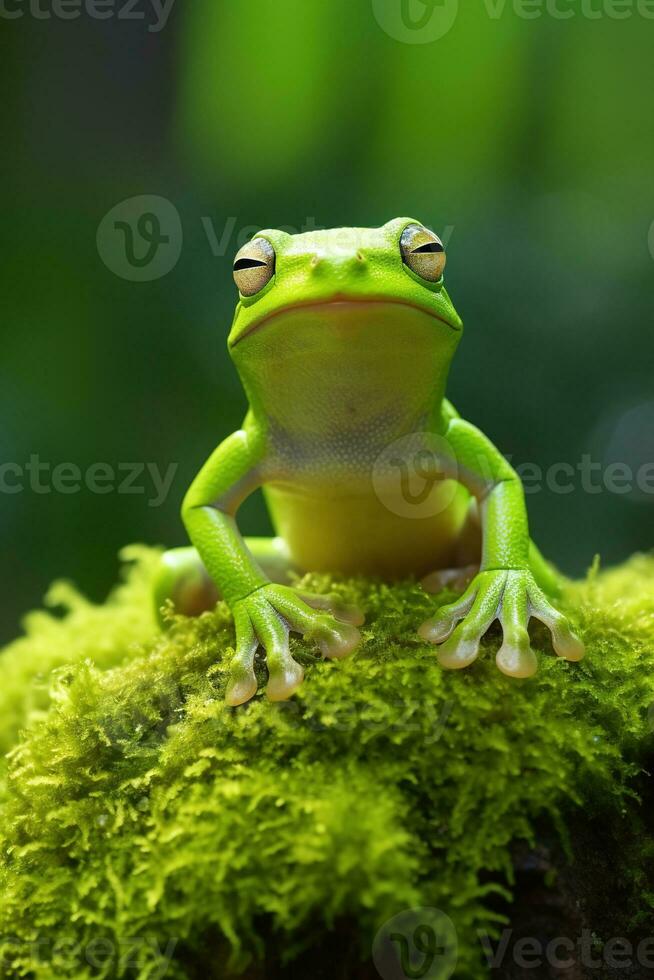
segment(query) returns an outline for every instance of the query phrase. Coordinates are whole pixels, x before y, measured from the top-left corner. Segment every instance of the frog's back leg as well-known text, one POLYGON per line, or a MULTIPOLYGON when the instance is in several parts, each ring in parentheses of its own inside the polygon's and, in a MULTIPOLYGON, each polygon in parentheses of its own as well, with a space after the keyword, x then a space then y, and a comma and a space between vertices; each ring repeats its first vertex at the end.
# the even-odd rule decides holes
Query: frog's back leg
MULTIPOLYGON (((167 551, 162 555, 154 587, 154 601, 158 617, 161 623, 161 609, 167 600, 171 600, 176 612, 188 616, 197 616, 206 611, 213 609, 220 597, 219 591, 207 571, 196 549, 191 546, 167 551)), ((245 539, 246 545, 268 578, 275 583, 288 584, 292 572, 297 571, 292 565, 284 541, 280 538, 253 537, 245 539)))

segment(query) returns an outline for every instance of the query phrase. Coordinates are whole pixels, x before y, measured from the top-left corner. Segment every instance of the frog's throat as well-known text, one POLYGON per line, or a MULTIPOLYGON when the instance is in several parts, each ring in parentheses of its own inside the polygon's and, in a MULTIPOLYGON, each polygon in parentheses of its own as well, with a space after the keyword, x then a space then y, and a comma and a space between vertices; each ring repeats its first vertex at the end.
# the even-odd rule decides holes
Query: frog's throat
POLYGON ((241 341, 259 330, 279 316, 302 309, 311 310, 331 306, 358 304, 362 305, 387 304, 407 307, 416 310, 437 320, 456 333, 460 332, 461 328, 443 317, 433 310, 420 304, 392 297, 354 297, 343 294, 338 294, 328 299, 320 300, 311 300, 287 304, 269 312, 252 324, 230 343, 232 350, 241 341))
POLYGON ((347 457, 354 443, 375 453, 394 439, 423 425, 426 417, 432 417, 443 398, 449 368, 461 334, 415 304, 382 301, 304 304, 268 321, 268 328, 250 333, 248 341, 231 350, 254 415, 273 430, 284 433, 290 442, 310 444, 315 455, 317 438, 323 447, 332 445, 347 457))

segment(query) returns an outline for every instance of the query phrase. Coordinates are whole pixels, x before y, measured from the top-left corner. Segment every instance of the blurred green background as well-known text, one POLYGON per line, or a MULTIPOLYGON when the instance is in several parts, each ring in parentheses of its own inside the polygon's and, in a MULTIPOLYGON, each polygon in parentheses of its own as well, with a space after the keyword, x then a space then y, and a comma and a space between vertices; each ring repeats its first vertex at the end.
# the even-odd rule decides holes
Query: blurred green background
MULTIPOLYGON (((140 2, 144 20, 37 17, 26 8, 15 20, 0 16, 2 247, 0 463, 26 464, 34 454, 47 465, 146 462, 179 467, 164 504, 154 507, 150 481, 138 480, 145 493, 0 492, 1 636, 9 639, 55 577, 72 578, 96 599, 116 580, 118 549, 127 542, 184 543, 178 505, 192 477, 214 446, 240 422, 246 405, 224 345, 236 296, 230 273, 233 254, 254 226, 377 225, 401 213, 418 217, 445 237, 448 245, 448 288, 467 327, 451 379, 450 396, 462 413, 482 427, 515 462, 578 464, 586 453, 598 464, 626 463, 635 471, 654 456, 653 314, 654 298, 654 115, 654 22, 637 11, 619 20, 609 0, 559 1, 573 16, 523 17, 512 3, 442 1, 432 16, 453 18, 449 30, 432 42, 406 26, 406 17, 431 12, 418 0, 401 12, 401 0, 260 0, 256 5, 213 0, 178 0, 161 31, 147 0, 140 2), (172 203, 182 222, 183 246, 176 266, 162 278, 139 283, 115 274, 100 257, 95 238, 102 218, 117 204, 136 195, 159 195, 172 203)), ((586 492, 577 476, 571 493, 529 493, 532 530, 543 549, 569 572, 582 573, 598 551, 607 564, 654 545, 654 492, 586 492)), ((244 507, 242 526, 250 533, 265 533, 268 523, 259 499, 244 507)))

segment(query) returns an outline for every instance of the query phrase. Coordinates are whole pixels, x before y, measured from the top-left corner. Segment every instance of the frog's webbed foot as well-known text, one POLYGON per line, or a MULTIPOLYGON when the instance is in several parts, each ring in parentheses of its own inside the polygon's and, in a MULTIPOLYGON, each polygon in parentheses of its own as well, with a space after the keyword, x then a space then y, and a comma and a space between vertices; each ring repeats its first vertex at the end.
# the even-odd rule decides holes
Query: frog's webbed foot
POLYGON ((479 572, 479 563, 457 568, 450 568, 433 571, 421 579, 421 584, 424 590, 432 594, 436 594, 448 587, 456 592, 463 592, 479 572))
MULTIPOLYGON (((236 630, 236 651, 231 664, 226 699, 228 704, 234 706, 246 702, 256 693, 257 683, 254 668, 254 658, 259 645, 265 650, 269 676, 266 692, 269 700, 280 701, 289 699, 302 682, 304 674, 303 669, 290 654, 289 637, 291 632, 301 633, 306 639, 315 643, 325 658, 340 659, 350 654, 359 644, 361 636, 358 629, 349 621, 344 621, 326 611, 334 598, 301 593, 288 586, 268 584, 234 604, 233 612, 236 630)), ((341 607, 341 612, 348 611, 354 615, 349 607, 341 607)))
POLYGON ((581 661, 585 652, 583 644, 571 629, 567 619, 550 602, 535 581, 529 570, 494 570, 480 572, 458 601, 442 608, 435 617, 421 625, 419 633, 422 639, 439 645, 438 659, 441 666, 451 669, 465 668, 477 659, 482 638, 495 619, 500 621, 503 632, 503 643, 496 657, 497 666, 506 675, 517 678, 526 678, 535 674, 538 666, 536 656, 531 648, 528 630, 529 619, 533 617, 543 622, 551 630, 553 647, 558 656, 569 661, 581 661))

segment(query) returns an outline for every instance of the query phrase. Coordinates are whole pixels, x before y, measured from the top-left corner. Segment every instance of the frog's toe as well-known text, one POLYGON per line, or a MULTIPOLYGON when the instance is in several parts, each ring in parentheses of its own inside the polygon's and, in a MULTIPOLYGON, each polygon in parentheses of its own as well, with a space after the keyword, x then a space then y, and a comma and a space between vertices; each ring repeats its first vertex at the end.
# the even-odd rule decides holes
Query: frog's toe
POLYGON ((334 619, 326 619, 325 622, 319 625, 317 629, 307 634, 307 638, 314 639, 324 657, 330 659, 343 659, 350 655, 361 642, 361 635, 358 629, 349 623, 341 623, 334 619))
POLYGON ((478 658, 481 638, 475 631, 469 632, 457 629, 454 634, 439 647, 437 657, 440 666, 447 669, 462 669, 472 664, 478 658))
POLYGON ((498 613, 503 635, 503 642, 496 656, 496 664, 499 670, 507 676, 518 679, 530 678, 538 672, 538 661, 531 647, 528 629, 530 612, 528 594, 519 581, 513 581, 509 575, 498 613))
POLYGON ((281 592, 282 587, 272 587, 273 591, 271 598, 254 604, 251 614, 254 630, 259 643, 265 648, 269 676, 266 693, 269 700, 278 701, 289 699, 302 682, 305 673, 302 668, 291 656, 289 642, 289 633, 293 625, 285 616, 283 597, 279 602, 277 592, 281 592))
POLYGON ((237 640, 235 653, 230 665, 229 676, 225 697, 226 704, 234 707, 249 701, 257 692, 257 682, 254 670, 254 660, 258 643, 252 622, 246 610, 238 605, 234 612, 234 616, 237 640))
POLYGON ((303 668, 288 654, 284 653, 281 657, 268 653, 269 680, 266 689, 266 695, 270 701, 283 701, 289 699, 303 682, 304 676, 303 668))
POLYGON ((289 636, 291 632, 300 632, 306 639, 315 642, 325 658, 340 659, 350 654, 361 642, 361 633, 352 623, 337 619, 323 608, 326 601, 325 597, 312 597, 321 608, 315 609, 290 587, 270 584, 262 587, 235 605, 234 614, 237 638, 237 649, 231 665, 226 697, 227 703, 231 705, 242 704, 256 694, 257 686, 253 660, 257 649, 260 645, 265 651, 269 675, 266 692, 269 701, 281 701, 290 698, 303 681, 304 673, 302 666, 294 660, 290 652, 289 636))
POLYGON ((287 588, 277 587, 279 597, 276 603, 276 607, 291 629, 301 633, 307 641, 316 643, 324 657, 331 659, 341 659, 349 655, 360 643, 361 635, 358 629, 349 622, 342 622, 329 612, 321 610, 325 602, 325 597, 312 597, 320 600, 321 606, 318 610, 307 604, 304 597, 287 588))
POLYGON ((455 624, 446 617, 437 616, 422 623, 417 632, 420 639, 427 643, 438 644, 446 641, 453 631, 455 624))
POLYGON ((456 592, 464 592, 468 586, 479 572, 479 565, 471 565, 459 568, 450 568, 433 571, 421 579, 421 587, 430 594, 436 594, 448 588, 456 592))
POLYGON ((251 699, 257 692, 257 681, 253 670, 250 672, 236 673, 232 674, 228 683, 225 698, 227 705, 234 707, 245 703, 251 699))
POLYGON ((581 639, 568 627, 566 631, 553 634, 553 646, 556 653, 561 658, 571 662, 578 662, 584 659, 586 652, 585 645, 581 639))
POLYGON ((496 664, 500 671, 511 678, 522 679, 532 677, 537 673, 538 667, 537 658, 531 647, 527 629, 523 627, 512 630, 504 629, 504 637, 502 645, 496 656, 496 664))
POLYGON ((528 678, 536 674, 538 667, 537 658, 531 647, 528 630, 530 617, 540 619, 551 630, 554 649, 559 657, 572 661, 581 660, 585 652, 583 643, 573 632, 566 617, 554 608, 534 580, 532 573, 525 569, 494 569, 482 572, 474 580, 461 599, 440 609, 435 617, 422 625, 418 631, 421 638, 429 642, 439 644, 438 659, 441 666, 451 669, 460 669, 468 666, 477 658, 482 637, 495 620, 500 619, 504 641, 496 657, 496 665, 503 674, 514 678, 528 678))
POLYGON ((441 609, 435 619, 423 624, 419 632, 422 638, 434 643, 440 644, 437 656, 439 664, 446 669, 462 669, 473 663, 478 657, 482 638, 497 615, 498 606, 504 589, 505 580, 503 576, 486 575, 477 577, 460 600, 441 609), (458 620, 463 620, 455 629, 454 626, 458 620))
POLYGON ((342 622, 348 623, 356 627, 364 625, 365 621, 365 614, 357 606, 346 603, 335 592, 324 595, 308 592, 298 592, 299 597, 312 608, 331 612, 334 617, 342 622))
POLYGON ((572 630, 567 618, 556 609, 552 605, 541 590, 537 587, 531 589, 529 594, 530 608, 531 615, 546 625, 551 632, 553 649, 560 658, 573 662, 581 661, 585 655, 585 646, 583 642, 572 630))
POLYGON ((438 660, 441 666, 448 669, 461 669, 467 667, 477 659, 482 638, 497 615, 497 610, 504 586, 504 581, 492 578, 479 587, 469 612, 448 640, 438 650, 438 660))
POLYGON ((452 634, 438 649, 437 658, 440 665, 447 669, 462 669, 473 663, 478 657, 482 638, 495 618, 497 608, 498 590, 494 589, 485 592, 480 592, 463 622, 456 628, 452 634))
POLYGON ((466 616, 472 607, 478 591, 470 585, 463 596, 457 601, 442 607, 433 618, 426 621, 419 627, 418 632, 419 637, 426 642, 437 644, 444 643, 452 634, 458 622, 466 616))

